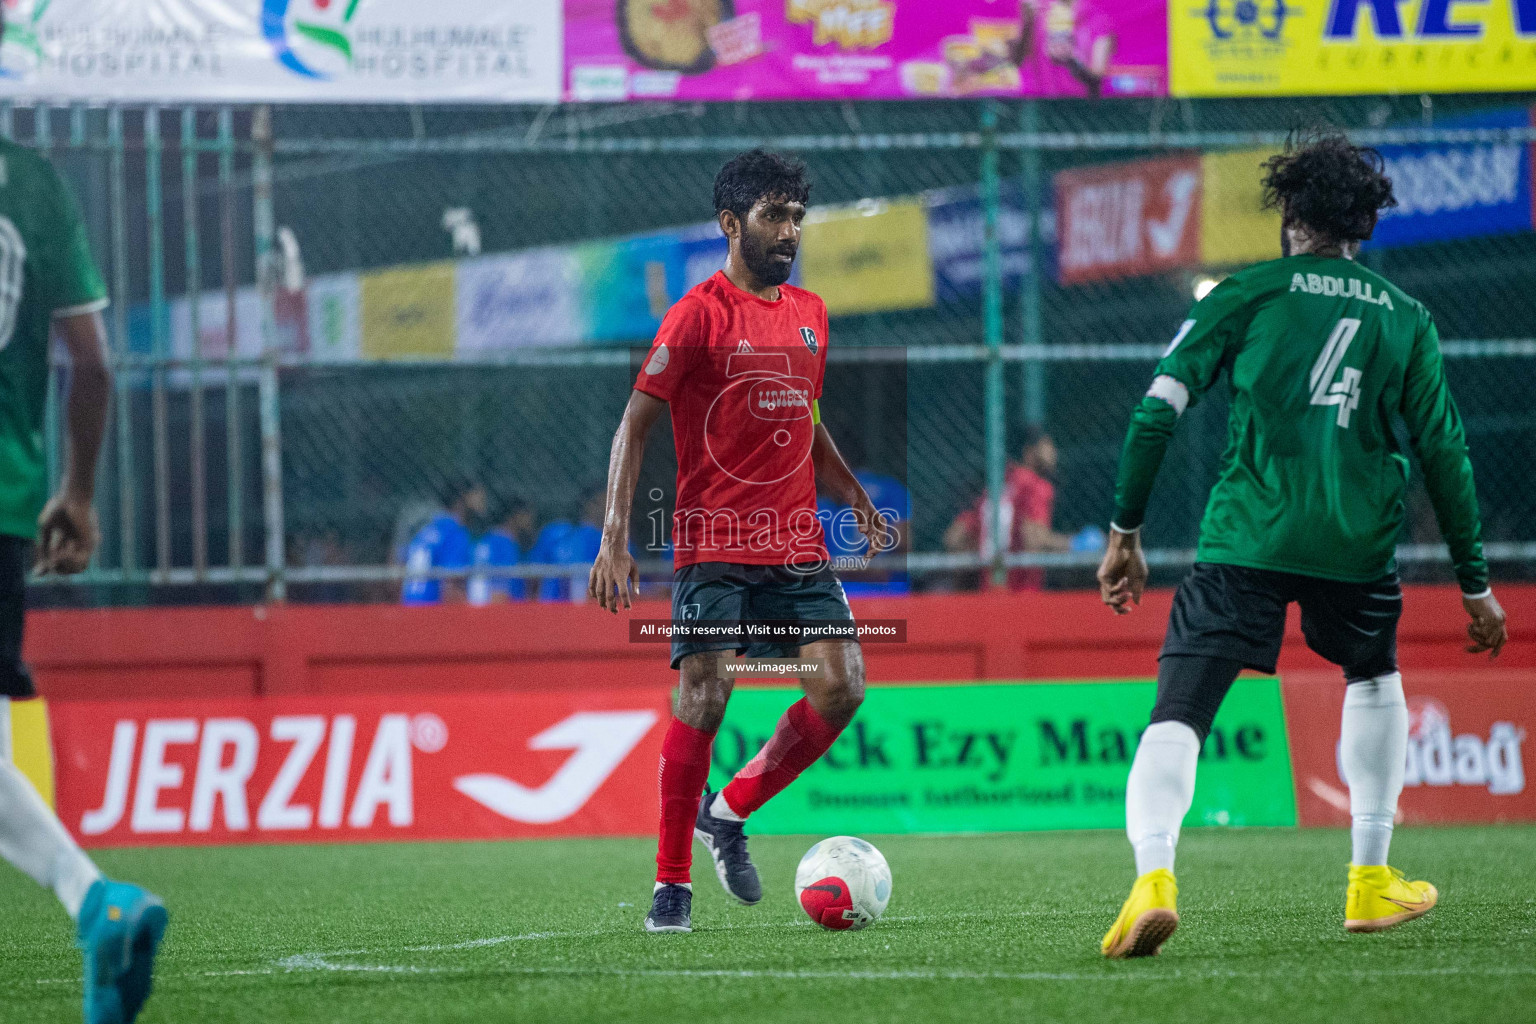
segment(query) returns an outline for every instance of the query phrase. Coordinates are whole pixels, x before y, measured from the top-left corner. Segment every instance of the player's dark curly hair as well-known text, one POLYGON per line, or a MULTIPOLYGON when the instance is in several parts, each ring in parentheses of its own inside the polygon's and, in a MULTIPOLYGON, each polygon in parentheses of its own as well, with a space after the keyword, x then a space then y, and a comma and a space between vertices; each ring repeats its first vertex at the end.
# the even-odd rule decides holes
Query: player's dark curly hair
POLYGON ((804 163, 756 148, 738 155, 726 163, 717 174, 714 184, 713 195, 716 215, 728 209, 744 220, 753 206, 764 197, 808 204, 811 190, 804 163))
POLYGON ((1284 152, 1268 159, 1263 166, 1268 170, 1263 180, 1265 208, 1278 210, 1289 222, 1301 225, 1324 243, 1342 244, 1371 238, 1380 210, 1397 205, 1390 178, 1385 175, 1383 158, 1374 148, 1354 146, 1342 132, 1327 130, 1292 134, 1284 152))

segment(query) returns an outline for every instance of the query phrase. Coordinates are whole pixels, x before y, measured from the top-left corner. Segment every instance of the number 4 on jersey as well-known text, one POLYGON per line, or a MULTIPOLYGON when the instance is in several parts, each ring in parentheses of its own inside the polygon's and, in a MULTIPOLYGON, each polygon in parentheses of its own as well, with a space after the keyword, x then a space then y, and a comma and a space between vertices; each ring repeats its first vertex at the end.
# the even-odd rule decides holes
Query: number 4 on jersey
POLYGON ((1353 339, 1361 326, 1360 319, 1345 317, 1337 322, 1310 373, 1311 405, 1339 406, 1336 422, 1340 428, 1349 428, 1352 412, 1357 408, 1360 400, 1360 388, 1361 370, 1351 367, 1345 367, 1338 379, 1333 379, 1353 339))

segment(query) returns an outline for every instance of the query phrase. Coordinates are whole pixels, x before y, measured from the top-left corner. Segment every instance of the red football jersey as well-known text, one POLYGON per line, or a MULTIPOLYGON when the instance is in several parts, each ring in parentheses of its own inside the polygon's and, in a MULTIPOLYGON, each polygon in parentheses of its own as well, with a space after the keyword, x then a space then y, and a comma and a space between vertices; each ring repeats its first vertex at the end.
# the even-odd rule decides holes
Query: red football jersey
POLYGON ((675 567, 709 561, 768 565, 826 560, 827 553, 816 509, 816 483, 811 453, 814 436, 811 403, 822 395, 829 323, 824 302, 810 291, 782 284, 778 301, 770 302, 739 289, 720 271, 687 293, 666 315, 634 387, 669 403, 678 463, 677 498, 673 529, 675 567))

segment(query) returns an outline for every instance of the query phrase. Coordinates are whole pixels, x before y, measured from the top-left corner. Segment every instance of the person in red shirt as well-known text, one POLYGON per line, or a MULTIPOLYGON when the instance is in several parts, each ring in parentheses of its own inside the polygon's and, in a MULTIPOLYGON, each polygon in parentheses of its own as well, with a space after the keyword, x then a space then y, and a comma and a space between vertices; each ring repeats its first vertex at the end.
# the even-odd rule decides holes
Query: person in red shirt
MULTIPOLYGON (((1031 426, 1027 429, 1019 463, 1009 468, 999 509, 1000 534, 1009 537, 1008 552, 1057 552, 1072 550, 1072 537, 1053 531, 1052 524, 1058 454, 1053 438, 1039 427, 1031 426)), ((959 514, 946 532, 945 547, 950 552, 979 551, 984 558, 991 558, 994 551, 990 538, 987 499, 984 493, 973 507, 959 514)), ((1007 585, 1013 591, 1043 589, 1044 570, 1036 568, 1013 568, 1008 571, 1007 585)))
POLYGON ((631 511, 647 433, 664 408, 669 406, 679 469, 674 520, 673 625, 718 627, 726 632, 711 638, 673 637, 671 666, 681 671, 676 711, 663 741, 660 769, 661 815, 657 874, 647 932, 691 931, 691 841, 696 835, 708 848, 725 891, 748 906, 761 900, 761 882, 746 850, 745 819, 825 753, 862 703, 865 672, 860 646, 853 638, 786 644, 750 640, 744 626, 767 621, 853 623, 846 597, 830 566, 816 506, 817 486, 851 508, 874 551, 890 546, 885 525, 819 418, 829 328, 825 303, 809 291, 788 285, 810 191, 803 164, 755 149, 729 160, 715 179, 714 199, 719 225, 730 242, 726 268, 686 294, 664 318, 616 432, 610 459, 602 540, 589 580, 590 596, 611 613, 629 607, 639 579, 628 546, 631 511), (790 707, 763 748, 720 793, 705 792, 712 746, 733 686, 721 665, 731 651, 751 657, 796 657, 821 663, 825 672, 800 679, 806 696, 790 707))

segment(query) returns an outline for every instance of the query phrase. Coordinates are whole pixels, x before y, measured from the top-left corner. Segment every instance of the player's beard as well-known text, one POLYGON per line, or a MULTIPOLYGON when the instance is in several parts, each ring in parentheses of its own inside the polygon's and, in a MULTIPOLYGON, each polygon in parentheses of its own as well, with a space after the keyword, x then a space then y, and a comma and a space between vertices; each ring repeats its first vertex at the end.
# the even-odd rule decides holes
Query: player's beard
POLYGON ((792 256, 788 261, 774 258, 774 251, 782 247, 778 245, 770 247, 750 233, 744 232, 741 239, 741 256, 747 268, 759 282, 768 287, 775 287, 786 283, 791 275, 795 249, 787 246, 781 248, 792 256))

